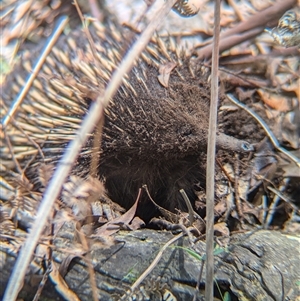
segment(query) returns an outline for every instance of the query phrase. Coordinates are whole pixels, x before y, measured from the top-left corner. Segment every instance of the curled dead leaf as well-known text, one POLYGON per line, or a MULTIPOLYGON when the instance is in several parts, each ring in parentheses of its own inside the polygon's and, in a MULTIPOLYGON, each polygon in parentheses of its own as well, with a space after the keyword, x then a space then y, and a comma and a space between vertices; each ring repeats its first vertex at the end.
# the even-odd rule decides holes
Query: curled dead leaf
POLYGON ((173 62, 169 62, 165 64, 160 66, 159 71, 158 82, 159 80, 160 84, 167 88, 169 83, 169 79, 171 72, 176 66, 177 64, 173 62))
MULTIPOLYGON (((108 222, 96 230, 96 234, 92 237, 108 236, 113 234, 119 231, 121 227, 124 229, 124 227, 129 226, 126 228, 131 229, 130 223, 131 223, 134 218, 138 204, 140 196, 140 191, 137 199, 131 208, 126 212, 122 215, 108 222)), ((134 226, 135 228, 137 225, 135 221, 134 226)))

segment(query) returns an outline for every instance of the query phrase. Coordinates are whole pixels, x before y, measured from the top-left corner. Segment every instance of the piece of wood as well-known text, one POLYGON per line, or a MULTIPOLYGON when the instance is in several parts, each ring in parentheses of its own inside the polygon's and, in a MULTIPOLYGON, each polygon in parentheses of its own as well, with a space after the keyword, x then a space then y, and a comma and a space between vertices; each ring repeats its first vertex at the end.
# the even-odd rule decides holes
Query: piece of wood
MULTIPOLYGON (((228 291, 240 300, 272 301, 283 300, 282 295, 290 293, 291 300, 295 300, 298 292, 297 282, 300 278, 299 264, 298 260, 300 255, 299 244, 299 238, 285 235, 275 231, 263 231, 252 233, 237 234, 231 237, 227 252, 216 254, 215 259, 215 279, 224 292, 228 291)), ((172 233, 144 229, 132 232, 121 231, 113 236, 119 243, 107 248, 100 247, 96 242, 92 246, 91 257, 95 272, 98 291, 100 300, 117 300, 147 268, 165 243, 173 237, 172 233)), ((201 262, 189 254, 183 248, 191 248, 186 237, 178 242, 177 246, 167 248, 151 275, 153 278, 152 282, 162 287, 167 278, 166 287, 178 300, 192 300, 200 268, 201 262)), ((92 295, 87 266, 85 260, 76 257, 69 266, 69 270, 64 278, 70 289, 83 301, 91 300, 92 295)), ((2 268, 2 275, 0 279, 0 296, 2 296, 16 258, 5 249, 1 248, 2 268)), ((69 224, 65 224, 55 242, 56 247, 75 251, 75 247, 73 242, 74 230, 69 224)), ((37 277, 32 270, 27 276, 25 285, 19 296, 25 300, 31 300, 37 288, 29 286, 29 281, 37 277)), ((41 298, 47 296, 48 300, 61 300, 51 283, 48 281, 41 298)), ((202 240, 195 244, 193 249, 202 257, 205 252, 205 244, 202 240)), ((54 259, 60 263, 67 256, 67 252, 60 252, 54 251, 54 259)), ((199 286, 202 291, 204 287, 203 281, 199 286)), ((203 291, 197 295, 203 297, 203 291)), ((202 279, 205 279, 205 270, 202 279)), ((150 300, 159 300, 154 298, 150 300)))

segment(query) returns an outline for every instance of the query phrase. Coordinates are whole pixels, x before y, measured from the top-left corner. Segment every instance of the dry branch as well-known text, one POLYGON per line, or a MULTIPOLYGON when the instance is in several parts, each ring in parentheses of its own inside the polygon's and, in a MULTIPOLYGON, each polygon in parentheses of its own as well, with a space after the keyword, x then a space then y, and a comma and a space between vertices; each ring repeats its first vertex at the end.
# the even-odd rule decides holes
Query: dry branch
MULTIPOLYGON (((242 22, 228 30, 227 30, 220 35, 220 45, 219 49, 220 53, 230 48, 235 45, 248 40, 261 33, 268 24, 268 23, 272 21, 277 22, 284 12, 291 8, 296 4, 296 0, 289 0, 285 1, 278 1, 272 6, 259 12, 248 19, 242 22)), ((213 46, 214 45, 210 44, 197 50, 197 54, 199 58, 206 59, 210 58, 212 53, 213 46)))

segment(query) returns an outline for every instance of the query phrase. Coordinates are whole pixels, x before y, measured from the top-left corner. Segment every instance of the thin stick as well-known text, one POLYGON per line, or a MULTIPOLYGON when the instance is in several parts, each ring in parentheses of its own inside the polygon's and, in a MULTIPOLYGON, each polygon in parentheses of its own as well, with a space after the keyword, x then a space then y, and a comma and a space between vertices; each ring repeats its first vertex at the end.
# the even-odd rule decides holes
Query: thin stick
POLYGON ((48 56, 60 35, 68 22, 69 18, 65 16, 60 19, 60 20, 54 32, 50 37, 46 43, 46 47, 45 47, 34 68, 21 92, 13 103, 13 104, 9 111, 6 115, 2 122, 2 128, 4 129, 9 123, 11 119, 14 115, 21 104, 24 98, 28 92, 31 86, 39 71, 43 65, 47 56, 48 56))
POLYGON ((163 5, 126 56, 115 73, 113 75, 111 81, 108 86, 103 97, 99 96, 90 108, 89 112, 84 119, 81 127, 73 141, 72 140, 61 159, 55 172, 45 192, 34 223, 24 245, 19 254, 11 276, 4 296, 3 301, 11 301, 16 299, 23 282, 27 267, 29 264, 34 250, 43 231, 55 201, 60 193, 62 186, 71 170, 72 166, 75 161, 82 146, 88 138, 88 134, 91 133, 94 127, 102 117, 103 108, 108 106, 110 100, 113 96, 122 82, 123 76, 130 71, 134 63, 134 58, 138 57, 145 47, 151 38, 155 30, 175 3, 177 0, 170 0, 163 5))
POLYGON ((96 177, 99 165, 100 159, 101 144, 102 138, 102 131, 104 123, 104 119, 102 117, 101 119, 96 126, 94 131, 93 150, 92 148, 90 167, 90 176, 92 177, 96 177))
POLYGON ((263 119, 245 105, 237 100, 232 94, 226 94, 226 95, 228 99, 239 107, 243 109, 253 117, 262 127, 268 136, 274 147, 279 151, 288 157, 297 164, 298 167, 300 167, 300 158, 298 158, 292 154, 292 153, 285 149, 280 146, 280 144, 275 136, 263 119))
POLYGON ((240 170, 239 165, 239 156, 236 152, 235 156, 234 169, 234 177, 235 175, 234 183, 235 201, 236 208, 240 221, 243 222, 244 217, 243 213, 242 208, 239 191, 239 174, 240 170))
POLYGON ((20 173, 18 174, 23 174, 22 168, 21 167, 18 161, 14 155, 13 149, 8 135, 7 135, 5 130, 4 129, 4 134, 6 142, 12 157, 12 159, 18 172, 20 173))
POLYGON ((246 20, 242 22, 231 28, 222 34, 222 37, 229 36, 235 34, 239 34, 251 29, 262 26, 263 27, 267 26, 267 23, 273 20, 278 20, 282 15, 285 11, 291 8, 296 4, 297 0, 284 0, 286 1, 277 0, 274 4, 262 10, 251 16, 246 20))
POLYGON ((191 204, 189 199, 184 189, 180 189, 180 192, 185 202, 188 209, 188 210, 190 225, 193 225, 194 221, 194 211, 191 204))
POLYGON ((213 301, 214 272, 214 257, 213 253, 214 241, 214 189, 215 183, 214 179, 215 169, 216 134, 217 126, 217 117, 218 95, 218 82, 219 48, 218 50, 219 43, 220 21, 220 0, 215 0, 214 17, 214 33, 212 63, 211 86, 211 95, 210 112, 208 138, 207 159, 207 167, 206 176, 207 180, 206 185, 206 252, 207 260, 206 262, 205 301, 213 301))
MULTIPOLYGON (((222 52, 231 48, 243 42, 250 40, 255 37, 259 35, 265 29, 262 27, 258 27, 251 30, 247 31, 243 33, 233 35, 228 37, 224 37, 220 40, 219 49, 219 53, 223 53, 222 52)), ((197 50, 197 55, 199 59, 208 59, 211 57, 213 48, 213 44, 209 44, 197 50)))
MULTIPOLYGON (((272 202, 269 207, 269 212, 268 210, 267 215, 264 222, 264 229, 268 229, 270 226, 274 216, 274 214, 278 205, 280 200, 283 199, 280 197, 282 196, 277 194, 283 192, 286 188, 289 181, 289 179, 284 177, 283 182, 284 185, 281 185, 278 192, 276 190, 276 193, 274 197, 272 202)), ((268 189, 270 188, 268 187, 267 187, 268 189)))
POLYGON ((197 294, 200 288, 200 284, 203 272, 204 264, 204 260, 201 260, 201 265, 199 273, 197 282, 196 287, 194 291, 193 301, 197 301, 197 294))
POLYGON ((77 0, 74 0, 74 4, 76 8, 78 14, 81 20, 83 28, 84 31, 88 40, 89 44, 90 45, 94 61, 97 68, 101 69, 101 67, 98 60, 96 59, 97 57, 97 53, 94 41, 89 30, 88 26, 86 21, 78 4, 77 0))
MULTIPOLYGON (((185 235, 184 233, 181 233, 179 234, 168 241, 161 249, 155 258, 150 265, 135 282, 130 288, 130 289, 129 293, 134 291, 141 283, 151 272, 156 266, 161 258, 165 250, 176 241, 185 235)), ((125 300, 127 296, 128 297, 127 293, 123 295, 119 300, 125 300)))
MULTIPOLYGON (((281 17, 284 12, 291 8, 296 4, 297 0, 284 0, 286 1, 277 0, 273 5, 265 9, 258 12, 247 19, 241 22, 235 26, 225 31, 221 35, 221 39, 222 51, 223 51, 232 45, 231 40, 233 37, 235 40, 239 40, 239 43, 253 37, 253 35, 257 35, 261 33, 270 21, 277 20, 281 17)), ((206 58, 210 56, 212 50, 212 46, 213 45, 209 44, 197 50, 197 55, 202 58, 206 58)), ((237 41, 235 41, 233 45, 236 45, 237 41)))

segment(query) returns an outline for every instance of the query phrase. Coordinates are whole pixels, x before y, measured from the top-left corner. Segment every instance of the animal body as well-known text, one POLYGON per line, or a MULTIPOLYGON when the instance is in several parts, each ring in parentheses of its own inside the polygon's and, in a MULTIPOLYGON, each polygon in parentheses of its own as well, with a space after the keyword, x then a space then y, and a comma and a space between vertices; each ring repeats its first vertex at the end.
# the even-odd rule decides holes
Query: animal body
MULTIPOLYGON (((173 211, 177 208, 184 210, 185 206, 178 189, 184 188, 192 203, 197 199, 193 189, 195 184, 205 185, 205 156, 207 141, 210 90, 206 75, 198 61, 189 56, 186 51, 179 48, 171 39, 164 41, 156 36, 137 60, 131 72, 124 78, 123 83, 105 111, 104 125, 102 133, 101 147, 95 151, 94 146, 94 133, 90 136, 71 173, 84 178, 89 176, 91 156, 97 156, 98 164, 96 176, 104 181, 109 197, 127 209, 133 204, 142 185, 147 184, 151 197, 161 206, 173 211), (158 79, 160 69, 171 62, 175 65, 165 86, 158 79)), ((33 191, 39 192, 40 186, 37 176, 37 170, 40 164, 54 164, 59 159, 78 129, 90 105, 104 89, 126 50, 126 32, 113 24, 107 29, 94 22, 91 29, 96 55, 92 53, 90 44, 81 30, 75 30, 69 35, 62 37, 47 58, 42 68, 13 119, 5 130, 11 145, 11 150, 2 135, 2 143, 1 156, 7 180, 11 183, 14 174, 18 173, 16 166, 16 160, 33 186, 33 191)), ((12 101, 19 93, 33 67, 33 63, 38 55, 25 53, 19 63, 7 78, 3 88, 4 115, 7 113, 12 101)), ((248 143, 218 132, 217 147, 234 151, 250 151, 253 147, 248 143)), ((155 214, 145 205, 141 215, 147 219, 155 214)), ((148 197, 144 194, 140 200, 146 204, 148 197)))

